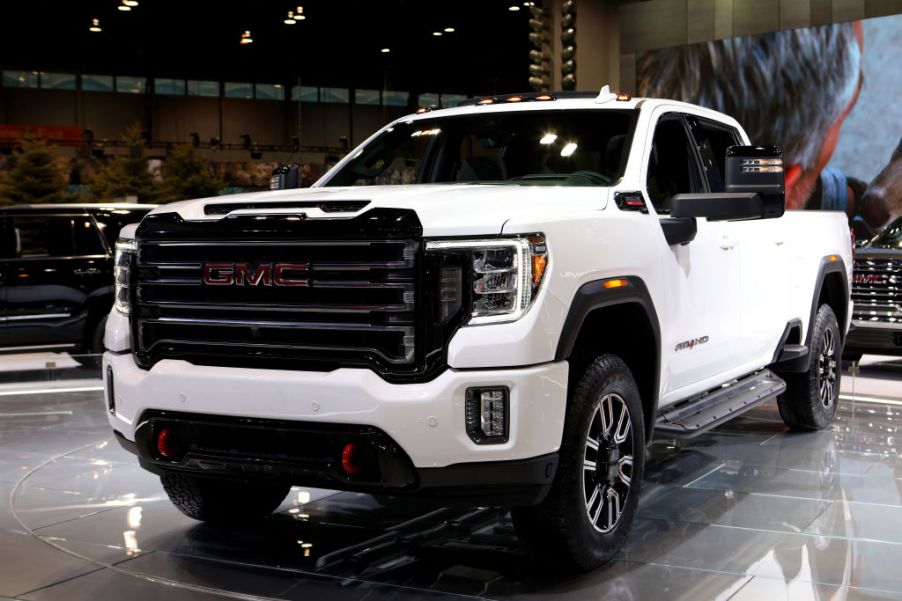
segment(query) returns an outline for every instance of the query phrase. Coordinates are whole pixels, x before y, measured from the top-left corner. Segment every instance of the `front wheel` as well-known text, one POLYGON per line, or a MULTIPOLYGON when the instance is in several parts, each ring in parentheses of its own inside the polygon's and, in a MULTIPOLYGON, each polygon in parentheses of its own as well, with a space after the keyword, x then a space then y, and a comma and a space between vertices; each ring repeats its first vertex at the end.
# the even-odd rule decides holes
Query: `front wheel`
POLYGON ((242 522, 262 519, 272 513, 289 494, 290 485, 238 481, 201 477, 169 471, 160 477, 165 491, 173 504, 185 515, 197 520, 216 523, 242 522))
POLYGON ((800 430, 815 430, 827 428, 834 419, 837 407, 840 386, 841 372, 839 361, 842 353, 840 333, 837 319, 831 307, 825 304, 820 306, 813 324, 809 348, 810 363, 808 371, 801 373, 784 376, 787 386, 785 393, 778 397, 778 404, 781 416, 788 427, 800 430))
POLYGON ((587 367, 569 402, 560 453, 559 467, 548 497, 536 507, 512 508, 512 517, 518 534, 528 552, 560 567, 590 570, 608 562, 620 547, 631 526, 638 501, 644 468, 645 438, 643 415, 637 386, 627 365, 616 355, 600 355, 587 367))

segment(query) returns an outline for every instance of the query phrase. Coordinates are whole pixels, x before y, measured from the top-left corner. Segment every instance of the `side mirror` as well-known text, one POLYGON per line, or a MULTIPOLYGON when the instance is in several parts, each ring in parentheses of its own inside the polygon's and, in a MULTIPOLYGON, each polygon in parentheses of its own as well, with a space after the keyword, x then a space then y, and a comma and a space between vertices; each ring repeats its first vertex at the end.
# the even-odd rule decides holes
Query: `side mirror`
POLYGON ((730 146, 726 152, 725 192, 730 193, 754 193, 761 197, 763 204, 761 218, 781 217, 785 210, 785 187, 783 157, 782 149, 777 146, 730 146))

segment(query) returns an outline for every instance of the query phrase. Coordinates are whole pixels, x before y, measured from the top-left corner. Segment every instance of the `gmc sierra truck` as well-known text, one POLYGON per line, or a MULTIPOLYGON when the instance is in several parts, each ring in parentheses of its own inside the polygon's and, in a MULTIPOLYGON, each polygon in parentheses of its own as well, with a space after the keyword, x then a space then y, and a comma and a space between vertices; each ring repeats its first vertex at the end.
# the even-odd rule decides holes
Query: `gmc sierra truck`
POLYGON ((266 517, 295 485, 424 498, 443 505, 508 505, 525 548, 571 568, 590 569, 612 558, 632 524, 642 482, 646 445, 654 432, 666 437, 693 436, 775 397, 787 425, 802 430, 827 428, 836 413, 840 376, 837 366, 849 322, 852 252, 848 224, 840 212, 784 212, 782 152, 777 147, 753 146, 735 119, 700 107, 666 100, 632 98, 602 90, 600 94, 532 94, 482 98, 451 109, 417 111, 384 127, 332 168, 314 187, 188 201, 162 206, 122 234, 117 246, 115 307, 106 324, 104 371, 109 418, 119 442, 160 478, 172 502, 189 517, 214 522, 266 517))

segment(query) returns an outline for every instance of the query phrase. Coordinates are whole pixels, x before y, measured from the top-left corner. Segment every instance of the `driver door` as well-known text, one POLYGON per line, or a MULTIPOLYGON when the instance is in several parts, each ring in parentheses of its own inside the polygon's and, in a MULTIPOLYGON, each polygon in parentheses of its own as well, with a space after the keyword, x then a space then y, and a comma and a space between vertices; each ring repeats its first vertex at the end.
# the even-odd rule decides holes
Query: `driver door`
MULTIPOLYGON (((663 306, 658 309, 665 316, 662 320, 662 404, 667 403, 667 397, 681 398, 717 385, 724 374, 736 365, 736 347, 740 324, 740 249, 724 222, 710 222, 702 218, 697 220, 697 236, 689 244, 668 246, 662 254, 665 294, 663 306)), ((709 191, 684 116, 666 112, 655 124, 646 165, 646 192, 657 213, 665 217, 669 212, 669 200, 674 194, 709 191)))

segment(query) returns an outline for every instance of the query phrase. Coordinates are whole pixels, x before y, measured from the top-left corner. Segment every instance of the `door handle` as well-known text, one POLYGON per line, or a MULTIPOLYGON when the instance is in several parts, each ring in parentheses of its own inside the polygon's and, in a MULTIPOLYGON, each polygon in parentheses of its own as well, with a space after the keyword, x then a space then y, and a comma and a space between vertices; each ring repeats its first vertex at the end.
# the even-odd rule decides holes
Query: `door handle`
POLYGON ((720 248, 727 251, 732 249, 737 245, 737 240, 724 236, 722 239, 720 244, 720 248))

